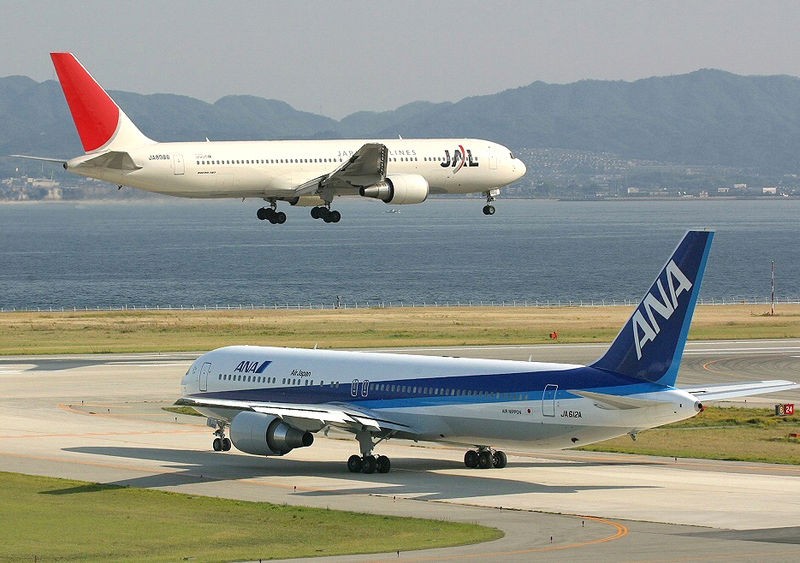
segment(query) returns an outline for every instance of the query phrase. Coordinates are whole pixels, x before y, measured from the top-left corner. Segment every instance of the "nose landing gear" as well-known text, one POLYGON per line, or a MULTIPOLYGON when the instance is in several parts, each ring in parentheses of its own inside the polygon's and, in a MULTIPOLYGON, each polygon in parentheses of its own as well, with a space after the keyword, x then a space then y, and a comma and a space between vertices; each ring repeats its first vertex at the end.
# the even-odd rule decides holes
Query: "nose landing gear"
POLYGON ((212 419, 208 419, 209 426, 216 426, 214 433, 215 437, 212 443, 212 447, 215 452, 228 451, 232 448, 231 440, 225 436, 225 430, 227 426, 224 422, 212 419))
POLYGON ((483 214, 488 216, 489 215, 493 215, 495 212, 495 208, 492 204, 492 202, 496 201, 496 196, 499 195, 500 191, 499 189, 492 189, 483 193, 486 197, 486 204, 483 208, 483 214))

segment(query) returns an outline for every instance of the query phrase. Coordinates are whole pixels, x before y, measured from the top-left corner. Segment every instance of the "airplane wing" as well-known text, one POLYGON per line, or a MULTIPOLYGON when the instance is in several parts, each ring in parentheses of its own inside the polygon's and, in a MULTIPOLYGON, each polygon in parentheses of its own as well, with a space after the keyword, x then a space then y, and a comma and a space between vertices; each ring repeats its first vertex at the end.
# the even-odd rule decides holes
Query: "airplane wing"
POLYGON ((382 143, 366 143, 359 149, 345 162, 331 173, 312 179, 297 187, 294 191, 297 196, 319 193, 327 189, 335 191, 344 190, 352 190, 373 185, 385 180, 388 157, 388 148, 382 143))
POLYGON ((731 384, 720 384, 687 388, 681 388, 681 390, 688 392, 700 400, 710 401, 776 392, 790 390, 800 388, 800 385, 792 381, 780 380, 769 380, 765 381, 746 382, 731 384))
POLYGON ((354 409, 346 405, 311 405, 291 403, 291 404, 233 400, 191 397, 182 397, 174 404, 179 406, 206 407, 218 407, 257 412, 276 416, 291 423, 292 419, 319 423, 322 426, 333 426, 356 433, 365 427, 379 431, 398 431, 415 433, 410 426, 389 420, 363 409, 354 409))

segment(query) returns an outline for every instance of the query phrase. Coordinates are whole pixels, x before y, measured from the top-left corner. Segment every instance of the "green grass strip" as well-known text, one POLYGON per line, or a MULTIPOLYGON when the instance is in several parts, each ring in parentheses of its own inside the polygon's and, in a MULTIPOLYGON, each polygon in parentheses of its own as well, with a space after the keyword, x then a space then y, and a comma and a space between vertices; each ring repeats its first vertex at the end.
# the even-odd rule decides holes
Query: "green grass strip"
POLYGON ((800 440, 795 436, 800 435, 800 419, 796 416, 775 417, 774 410, 761 408, 717 407, 708 407, 705 411, 690 419, 640 433, 635 442, 626 436, 580 448, 584 450, 675 457, 755 462, 800 465, 800 440))
POLYGON ((470 544, 496 539, 504 535, 499 530, 476 525, 408 518, 360 514, 348 512, 230 500, 0 472, 0 560, 36 560, 173 561, 185 559, 196 561, 250 560, 401 551, 470 544))

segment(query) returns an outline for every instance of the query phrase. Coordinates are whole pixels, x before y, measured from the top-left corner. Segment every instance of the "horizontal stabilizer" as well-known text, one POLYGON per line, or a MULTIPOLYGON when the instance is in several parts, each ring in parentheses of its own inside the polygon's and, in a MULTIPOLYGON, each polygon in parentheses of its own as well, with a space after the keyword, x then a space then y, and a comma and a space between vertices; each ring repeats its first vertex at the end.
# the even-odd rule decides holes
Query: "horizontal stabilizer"
POLYGON ((81 160, 77 165, 70 164, 69 168, 84 167, 89 166, 124 171, 133 171, 143 168, 135 163, 129 153, 122 151, 110 151, 100 155, 89 158, 85 160, 81 160))
POLYGON ((15 158, 20 158, 39 161, 49 162, 61 164, 65 164, 67 160, 54 158, 23 155, 14 154, 8 156, 15 158))
POLYGON ((612 395, 581 390, 570 390, 569 393, 583 397, 594 401, 599 408, 603 408, 607 410, 626 410, 656 406, 665 402, 645 399, 634 398, 629 396, 612 395))
POLYGON ((730 384, 717 384, 700 387, 682 388, 680 390, 686 391, 700 400, 707 401, 712 401, 738 397, 742 397, 789 390, 800 388, 800 385, 794 382, 785 380, 769 380, 765 381, 760 381, 730 384))

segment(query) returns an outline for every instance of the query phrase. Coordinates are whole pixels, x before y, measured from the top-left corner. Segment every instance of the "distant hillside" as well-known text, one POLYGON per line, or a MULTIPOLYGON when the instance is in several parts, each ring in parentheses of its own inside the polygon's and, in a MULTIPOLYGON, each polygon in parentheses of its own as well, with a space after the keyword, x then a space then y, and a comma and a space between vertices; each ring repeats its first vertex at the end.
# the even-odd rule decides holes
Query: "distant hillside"
MULTIPOLYGON (((456 103, 415 102, 389 112, 358 112, 339 121, 296 110, 284 102, 247 96, 227 96, 212 104, 188 97, 166 94, 146 95, 112 91, 116 100, 147 135, 159 140, 252 139, 425 136, 481 137, 495 140, 513 148, 552 148, 610 153, 626 158, 685 164, 734 166, 766 173, 797 173, 800 169, 800 79, 787 76, 740 76, 716 70, 702 70, 688 74, 634 81, 583 81, 562 86, 540 82, 492 95, 467 98, 456 103)), ((0 78, 0 154, 22 153, 61 157, 77 155, 82 151, 59 87, 54 81, 38 83, 22 76, 0 78)), ((2 159, 0 173, 15 165, 2 159)))

